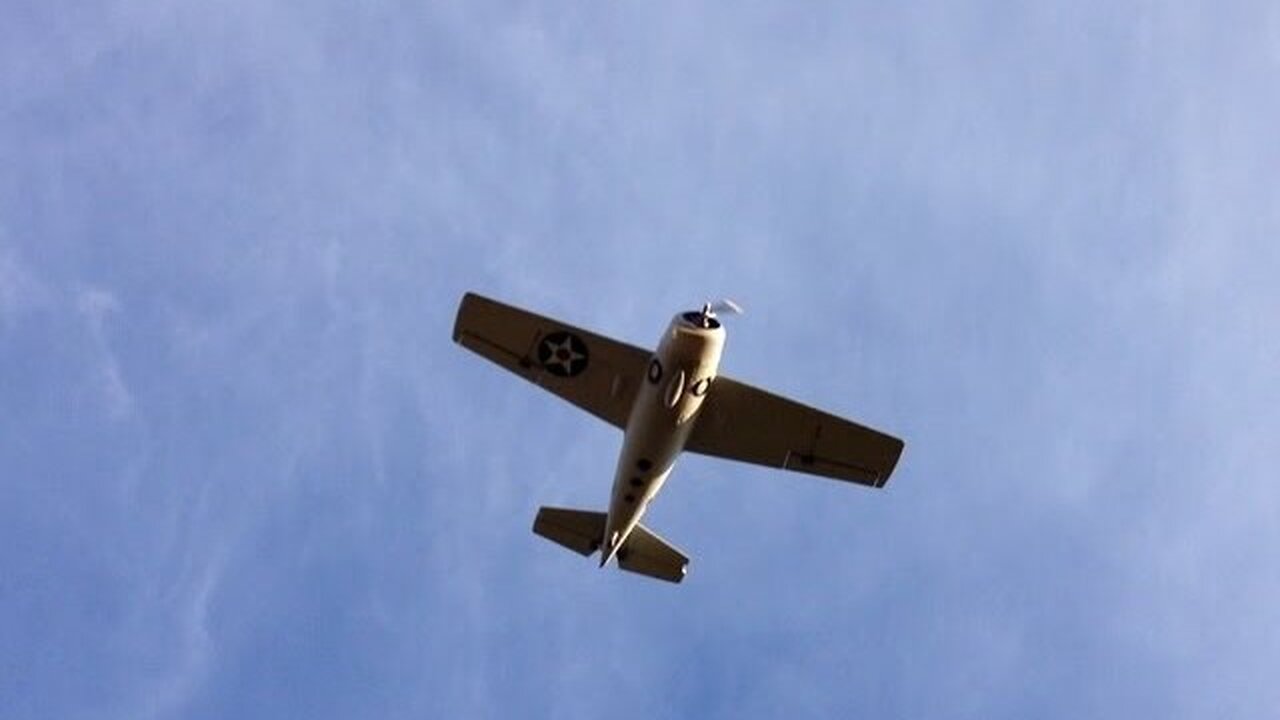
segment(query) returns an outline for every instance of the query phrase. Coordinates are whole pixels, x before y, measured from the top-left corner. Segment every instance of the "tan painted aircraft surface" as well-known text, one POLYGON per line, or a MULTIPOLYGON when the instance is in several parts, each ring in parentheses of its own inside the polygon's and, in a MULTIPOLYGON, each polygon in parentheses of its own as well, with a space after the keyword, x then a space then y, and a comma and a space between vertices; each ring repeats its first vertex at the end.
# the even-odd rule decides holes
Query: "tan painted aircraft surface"
POLYGON ((681 450, 833 478, 878 488, 887 483, 904 447, 902 440, 717 374, 726 335, 712 304, 674 316, 655 351, 649 351, 468 292, 460 303, 453 332, 454 341, 625 431, 607 513, 542 506, 535 519, 532 531, 585 556, 601 550, 601 568, 615 558, 622 569, 677 583, 687 574, 688 557, 639 522, 646 509, 665 483, 681 450))

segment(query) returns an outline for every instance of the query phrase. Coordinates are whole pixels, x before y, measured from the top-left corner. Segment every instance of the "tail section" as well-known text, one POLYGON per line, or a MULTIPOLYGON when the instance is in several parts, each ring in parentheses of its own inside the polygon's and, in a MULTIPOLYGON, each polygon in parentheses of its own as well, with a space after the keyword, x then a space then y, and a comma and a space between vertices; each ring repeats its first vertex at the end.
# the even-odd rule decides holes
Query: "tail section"
MULTIPOLYGON (((641 524, 636 524, 616 554, 619 567, 624 570, 679 584, 687 572, 688 557, 641 524)), ((589 556, 601 548, 607 519, 605 513, 562 508, 542 507, 538 512, 533 525, 533 532, 584 556, 589 556)))
POLYGON ((605 513, 561 508, 541 507, 538 512, 533 525, 533 532, 558 544, 585 556, 589 556, 600 548, 605 529, 607 517, 605 513))
POLYGON ((676 583, 681 582, 687 573, 688 557, 641 524, 637 524, 617 554, 620 569, 676 583))

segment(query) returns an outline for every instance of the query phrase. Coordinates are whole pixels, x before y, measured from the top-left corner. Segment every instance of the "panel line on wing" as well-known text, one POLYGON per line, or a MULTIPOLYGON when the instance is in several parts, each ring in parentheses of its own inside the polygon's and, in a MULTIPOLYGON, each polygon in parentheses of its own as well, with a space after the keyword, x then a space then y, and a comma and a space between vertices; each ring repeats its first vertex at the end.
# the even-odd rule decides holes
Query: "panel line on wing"
POLYGON ((843 468, 863 476, 866 483, 880 488, 884 483, 881 476, 873 469, 864 465, 840 460, 819 454, 805 453, 799 453, 795 451, 789 451, 783 464, 783 468, 818 475, 827 475, 830 469, 837 468, 843 468))
POLYGON ((516 364, 525 369, 532 370, 534 365, 532 359, 527 355, 522 355, 502 345, 476 333, 464 330, 460 334, 460 339, 464 346, 469 345, 468 340, 475 344, 485 346, 503 354, 510 356, 516 364))

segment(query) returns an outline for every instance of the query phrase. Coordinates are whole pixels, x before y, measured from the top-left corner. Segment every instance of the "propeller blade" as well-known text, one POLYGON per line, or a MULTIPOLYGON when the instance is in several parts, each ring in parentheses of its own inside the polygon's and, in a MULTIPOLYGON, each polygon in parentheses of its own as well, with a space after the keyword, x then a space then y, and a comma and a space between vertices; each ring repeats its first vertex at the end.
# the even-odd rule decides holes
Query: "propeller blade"
POLYGON ((744 309, 732 299, 724 298, 710 305, 710 310, 713 315, 722 312, 726 312, 737 315, 741 315, 745 313, 744 309))

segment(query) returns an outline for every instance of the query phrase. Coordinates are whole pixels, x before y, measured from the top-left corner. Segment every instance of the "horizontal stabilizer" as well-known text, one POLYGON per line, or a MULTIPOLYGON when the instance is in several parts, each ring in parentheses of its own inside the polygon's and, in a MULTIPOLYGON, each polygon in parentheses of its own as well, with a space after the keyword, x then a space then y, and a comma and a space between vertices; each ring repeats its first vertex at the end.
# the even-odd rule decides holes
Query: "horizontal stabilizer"
POLYGON ((618 564, 621 569, 676 583, 681 582, 687 573, 688 557, 641 524, 637 524, 634 528, 617 554, 618 564))
POLYGON ((542 507, 537 513, 533 527, 533 532, 558 544, 585 556, 590 555, 600 548, 606 524, 606 513, 562 508, 542 507))

